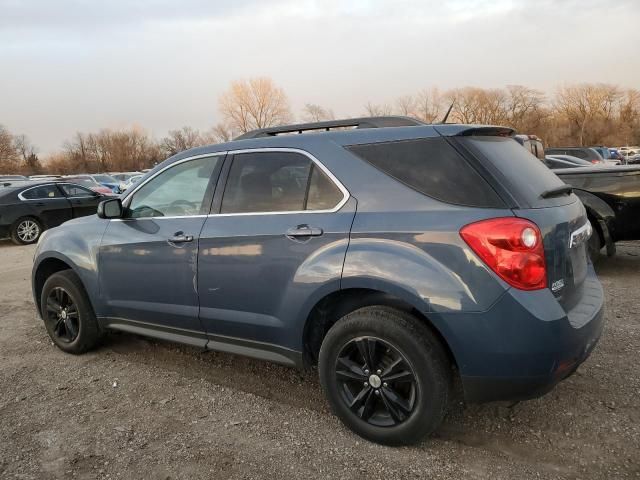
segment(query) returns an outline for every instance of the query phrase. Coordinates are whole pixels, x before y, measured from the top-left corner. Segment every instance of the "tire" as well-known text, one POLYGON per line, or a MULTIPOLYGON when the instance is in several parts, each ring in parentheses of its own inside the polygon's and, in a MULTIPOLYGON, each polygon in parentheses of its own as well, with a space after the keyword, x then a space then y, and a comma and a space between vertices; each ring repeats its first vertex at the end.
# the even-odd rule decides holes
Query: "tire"
POLYGON ((364 438, 380 444, 393 445, 411 444, 419 441, 436 430, 443 420, 448 404, 452 381, 451 367, 441 344, 427 326, 410 314, 384 306, 371 306, 356 310, 337 321, 328 332, 322 343, 319 356, 319 373, 321 385, 332 410, 348 428, 364 438), (374 355, 369 354, 369 363, 364 360, 367 350, 368 346, 374 346, 374 355), (366 366, 377 363, 375 373, 366 366), (350 402, 356 405, 352 408, 348 407, 350 402))
POLYGON ((79 354, 86 352, 92 349, 100 342, 101 335, 96 318, 85 290, 78 276, 71 270, 65 270, 51 275, 44 284, 41 296, 41 315, 48 333, 53 342, 62 350, 68 353, 79 354))
POLYGON ((14 243, 18 245, 24 245, 36 243, 42 233, 43 229, 42 223, 37 219, 33 217, 23 217, 14 222, 11 228, 11 238, 14 243))

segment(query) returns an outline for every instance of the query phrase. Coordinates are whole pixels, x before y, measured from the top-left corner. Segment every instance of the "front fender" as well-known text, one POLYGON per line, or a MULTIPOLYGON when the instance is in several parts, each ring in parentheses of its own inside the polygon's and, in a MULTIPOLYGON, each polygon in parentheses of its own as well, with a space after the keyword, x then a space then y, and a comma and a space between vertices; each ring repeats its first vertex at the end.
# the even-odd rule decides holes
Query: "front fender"
POLYGON ((79 276, 96 312, 98 316, 102 306, 97 301, 99 297, 99 288, 97 268, 97 256, 102 236, 106 228, 108 221, 90 217, 84 217, 83 221, 71 221, 43 233, 35 252, 32 273, 32 288, 36 302, 36 274, 43 263, 50 259, 54 259, 65 263, 79 276))

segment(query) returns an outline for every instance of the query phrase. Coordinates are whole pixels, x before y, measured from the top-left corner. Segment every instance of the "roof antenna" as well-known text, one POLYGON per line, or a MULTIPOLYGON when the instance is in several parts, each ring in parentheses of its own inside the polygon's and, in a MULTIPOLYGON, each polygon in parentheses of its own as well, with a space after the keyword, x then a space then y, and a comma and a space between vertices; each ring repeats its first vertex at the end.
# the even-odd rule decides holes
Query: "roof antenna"
POLYGON ((455 101, 454 99, 451 104, 445 115, 443 119, 440 123, 443 124, 445 124, 454 105, 455 101))

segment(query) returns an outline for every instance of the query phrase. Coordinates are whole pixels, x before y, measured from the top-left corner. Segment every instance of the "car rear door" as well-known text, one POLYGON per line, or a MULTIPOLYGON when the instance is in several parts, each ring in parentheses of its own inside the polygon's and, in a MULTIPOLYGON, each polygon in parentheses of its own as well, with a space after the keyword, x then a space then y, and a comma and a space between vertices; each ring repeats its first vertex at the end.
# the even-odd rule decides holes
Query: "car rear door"
POLYGON ((26 189, 17 196, 22 201, 24 208, 24 212, 23 216, 32 216, 38 219, 44 223, 45 228, 53 228, 72 218, 72 210, 69 202, 65 197, 60 189, 54 184, 45 184, 26 189))
MULTIPOLYGON (((250 355, 252 342, 267 344, 293 349, 299 346, 304 319, 299 313, 312 305, 314 297, 339 285, 350 229, 355 213, 356 202, 339 182, 319 161, 305 152, 285 149, 262 149, 229 154, 227 171, 221 179, 214 203, 212 213, 206 221, 201 235, 198 268, 198 285, 201 321, 211 341, 219 347, 230 342, 247 347, 243 352, 250 355)), ((272 360, 283 360, 274 356, 272 360)))
POLYGON ((111 220, 104 233, 99 252, 100 295, 107 310, 104 314, 113 322, 125 323, 132 332, 138 326, 180 333, 185 341, 204 346, 202 342, 193 339, 203 332, 198 319, 197 271, 198 241, 203 224, 210 209, 214 186, 224 158, 223 153, 193 157, 175 162, 148 179, 124 199, 125 218, 111 220))
POLYGON ((104 198, 87 188, 69 183, 60 183, 59 186, 62 190, 72 206, 72 216, 75 218, 95 214, 96 212, 98 203, 104 198))

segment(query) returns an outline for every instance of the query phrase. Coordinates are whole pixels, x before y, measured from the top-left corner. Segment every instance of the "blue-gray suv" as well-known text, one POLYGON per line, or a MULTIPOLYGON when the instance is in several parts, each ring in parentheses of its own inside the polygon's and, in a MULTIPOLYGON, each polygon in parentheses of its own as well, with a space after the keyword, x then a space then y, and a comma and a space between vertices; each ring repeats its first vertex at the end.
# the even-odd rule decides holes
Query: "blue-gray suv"
POLYGON ((380 117, 316 123, 256 130, 228 143, 193 149, 176 155, 153 169, 121 198, 103 200, 96 215, 72 220, 43 234, 36 251, 32 279, 34 299, 51 339, 64 351, 78 354, 95 347, 106 330, 117 330, 302 367, 317 366, 322 386, 332 410, 349 428, 367 439, 386 444, 414 443, 438 427, 459 384, 467 402, 526 399, 542 395, 576 370, 592 351, 603 329, 603 291, 586 254, 591 227, 582 204, 568 186, 514 140, 512 130, 500 127, 444 124, 428 125, 403 117, 380 117))

